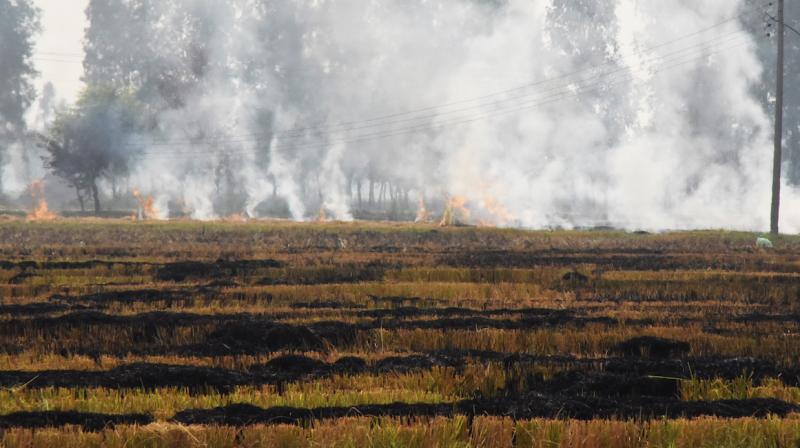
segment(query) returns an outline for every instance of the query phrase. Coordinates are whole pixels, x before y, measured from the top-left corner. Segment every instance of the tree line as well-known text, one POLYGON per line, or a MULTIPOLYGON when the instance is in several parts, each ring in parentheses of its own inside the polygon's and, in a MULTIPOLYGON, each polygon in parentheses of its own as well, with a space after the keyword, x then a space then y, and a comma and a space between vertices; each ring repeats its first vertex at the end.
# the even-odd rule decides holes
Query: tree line
MULTIPOLYGON (((252 139, 256 157, 253 162, 263 169, 273 163, 270 148, 276 127, 276 111, 290 102, 298 123, 321 123, 329 118, 313 106, 315 88, 326 75, 323 67, 312 67, 303 63, 305 33, 292 33, 292 13, 272 0, 91 0, 86 10, 84 88, 75 104, 59 110, 43 132, 33 135, 26 125, 25 115, 36 99, 34 45, 40 29, 40 12, 31 0, 0 0, 0 156, 5 156, 10 145, 22 141, 29 147, 43 150, 45 167, 72 187, 80 208, 102 211, 101 181, 111 185, 112 196, 123 189, 124 181, 136 164, 153 151, 175 151, 196 144, 236 154, 237 132, 221 128, 215 115, 192 114, 189 120, 180 116, 206 92, 244 88, 253 100, 247 123, 239 123, 241 129, 258 129, 260 135, 252 139), (145 144, 153 141, 182 142, 174 147, 145 144), (253 42, 239 42, 244 35, 253 42)), ((416 186, 408 179, 395 176, 393 162, 381 159, 379 146, 363 162, 343 165, 347 194, 352 202, 363 208, 385 208, 389 204, 409 204, 409 191, 416 186)), ((554 25, 577 48, 590 49, 586 57, 601 65, 605 47, 592 33, 603 33, 601 26, 586 33, 573 33, 580 16, 610 14, 612 1, 556 0, 552 13, 554 25)), ((787 38, 786 152, 792 181, 800 184, 800 88, 800 69, 800 38, 787 38)), ((214 173, 216 189, 231 213, 241 209, 241 193, 234 156, 219 157, 214 173)), ((774 75, 774 50, 772 41, 762 38, 767 29, 760 23, 746 23, 748 31, 758 36, 758 54, 764 64, 763 82, 755 87, 766 111, 773 107, 771 98, 774 75)), ((310 179, 300 188, 314 188, 312 160, 322 156, 312 149, 296 161, 300 171, 310 179)), ((788 18, 800 18, 800 4, 788 4, 788 18)), ((266 174, 275 196, 279 194, 277 181, 266 174)), ((480 2, 498 8, 502 0, 480 2)))

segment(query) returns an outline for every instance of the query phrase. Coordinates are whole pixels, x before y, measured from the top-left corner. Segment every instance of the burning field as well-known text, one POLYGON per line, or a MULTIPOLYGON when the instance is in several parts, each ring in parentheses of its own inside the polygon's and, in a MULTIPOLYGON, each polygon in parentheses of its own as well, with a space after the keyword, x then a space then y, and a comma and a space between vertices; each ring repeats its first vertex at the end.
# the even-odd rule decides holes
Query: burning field
MULTIPOLYGON (((753 234, 697 232, 652 235, 617 232, 534 232, 472 227, 440 227, 425 215, 419 224, 274 223, 232 220, 217 223, 108 221, 7 222, 0 224, 0 335, 0 446, 524 446, 605 447, 676 446, 798 446, 800 437, 800 239, 784 237, 771 250, 757 249, 753 234)), ((445 225, 458 221, 461 204, 454 198, 445 225)), ((139 219, 150 217, 148 198, 140 198, 139 219)))

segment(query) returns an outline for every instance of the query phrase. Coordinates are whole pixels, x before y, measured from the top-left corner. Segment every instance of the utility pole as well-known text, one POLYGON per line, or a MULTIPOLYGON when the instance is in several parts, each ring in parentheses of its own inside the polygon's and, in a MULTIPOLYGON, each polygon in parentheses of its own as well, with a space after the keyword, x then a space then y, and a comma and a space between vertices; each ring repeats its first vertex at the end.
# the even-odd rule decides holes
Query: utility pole
POLYGON ((771 214, 771 233, 778 236, 779 230, 780 199, 781 189, 782 150, 783 130, 784 69, 784 47, 785 19, 784 15, 785 9, 785 0, 778 0, 777 34, 778 48, 777 66, 776 101, 775 121, 773 179, 771 214))

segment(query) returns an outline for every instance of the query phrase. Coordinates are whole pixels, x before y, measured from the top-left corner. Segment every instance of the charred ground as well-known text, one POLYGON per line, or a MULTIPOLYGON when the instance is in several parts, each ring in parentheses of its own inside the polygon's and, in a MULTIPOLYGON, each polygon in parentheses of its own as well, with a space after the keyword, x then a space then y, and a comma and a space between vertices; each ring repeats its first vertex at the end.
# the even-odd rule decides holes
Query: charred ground
POLYGON ((529 232, 489 229, 444 229, 390 225, 191 224, 185 223, 142 224, 71 221, 45 224, 0 223, 0 350, 0 385, 11 397, 44 397, 5 403, 0 428, 78 425, 92 432, 113 425, 145 424, 154 420, 207 425, 289 424, 307 426, 319 421, 357 416, 417 418, 493 416, 516 419, 633 419, 792 416, 800 410, 800 239, 783 239, 773 251, 756 250, 754 235, 726 233, 631 234, 619 232, 529 232), (90 404, 91 396, 141 395, 166 407, 145 404, 110 406, 90 404), (296 399, 300 391, 316 398, 296 399))

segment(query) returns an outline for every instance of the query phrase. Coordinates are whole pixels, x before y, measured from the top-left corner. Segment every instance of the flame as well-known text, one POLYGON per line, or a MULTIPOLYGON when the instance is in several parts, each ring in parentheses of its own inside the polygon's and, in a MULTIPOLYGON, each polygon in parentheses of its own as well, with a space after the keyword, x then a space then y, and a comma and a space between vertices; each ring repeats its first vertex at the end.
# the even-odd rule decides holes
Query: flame
POLYGON ((425 223, 430 221, 430 214, 426 208, 425 201, 424 203, 424 198, 420 197, 419 201, 419 205, 415 221, 415 223, 425 223))
POLYGON ((478 225, 485 226, 494 227, 498 225, 507 225, 513 222, 515 219, 514 215, 509 212, 500 202, 487 194, 483 199, 482 204, 484 208, 490 215, 489 219, 481 221, 478 225))
POLYGON ((322 223, 327 222, 328 220, 326 212, 323 205, 323 207, 321 207, 317 218, 316 221, 322 223))
POLYGON ((244 215, 240 213, 236 213, 231 215, 226 218, 225 219, 226 222, 236 222, 243 223, 248 221, 248 218, 244 215))
POLYGON ((141 220, 158 219, 158 213, 155 208, 155 201, 152 195, 144 197, 137 188, 132 193, 138 202, 138 207, 136 212, 133 217, 134 220, 141 220))
POLYGON ((50 211, 44 194, 45 190, 43 181, 34 181, 30 187, 31 196, 37 204, 36 208, 27 215, 27 221, 49 221, 57 219, 58 215, 50 211))
POLYGON ((466 198, 459 196, 454 196, 449 199, 440 223, 441 227, 451 226, 468 221, 470 218, 470 212, 466 207, 466 198))

